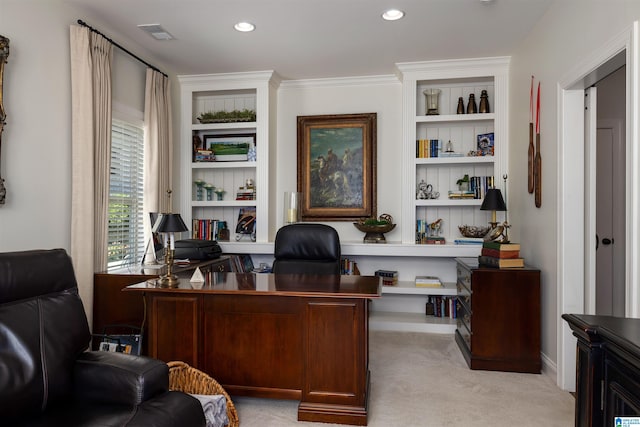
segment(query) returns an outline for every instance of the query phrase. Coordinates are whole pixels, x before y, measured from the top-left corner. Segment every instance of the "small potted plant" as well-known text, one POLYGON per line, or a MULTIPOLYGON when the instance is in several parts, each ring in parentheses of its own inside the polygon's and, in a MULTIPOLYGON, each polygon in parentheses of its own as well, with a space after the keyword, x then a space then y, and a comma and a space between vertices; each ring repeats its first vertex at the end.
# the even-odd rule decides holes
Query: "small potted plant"
POLYGON ((469 175, 465 173, 464 177, 457 180, 456 183, 458 185, 459 191, 469 191, 469 175))

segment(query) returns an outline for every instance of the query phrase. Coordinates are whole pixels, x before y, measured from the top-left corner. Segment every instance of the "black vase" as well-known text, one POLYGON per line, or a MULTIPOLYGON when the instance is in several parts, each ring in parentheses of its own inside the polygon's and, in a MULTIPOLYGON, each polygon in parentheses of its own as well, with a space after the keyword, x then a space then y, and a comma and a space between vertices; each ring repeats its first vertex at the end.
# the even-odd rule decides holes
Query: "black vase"
POLYGON ((469 99, 466 112, 468 113, 466 114, 474 114, 478 112, 475 97, 473 93, 469 95, 469 99))
POLYGON ((463 98, 461 97, 459 97, 458 101, 457 110, 457 114, 464 114, 465 112, 463 98))
POLYGON ((479 113, 488 113, 490 112, 490 108, 488 99, 488 95, 486 90, 482 90, 480 100, 479 109, 479 113))

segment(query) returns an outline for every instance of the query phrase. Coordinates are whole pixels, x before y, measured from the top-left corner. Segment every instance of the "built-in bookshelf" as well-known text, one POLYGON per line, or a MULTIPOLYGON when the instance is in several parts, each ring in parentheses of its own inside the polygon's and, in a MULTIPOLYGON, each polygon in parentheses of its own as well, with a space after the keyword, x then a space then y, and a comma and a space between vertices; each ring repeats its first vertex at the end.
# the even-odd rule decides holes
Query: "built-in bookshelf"
POLYGON ((181 96, 181 127, 180 150, 181 154, 180 187, 181 213, 192 234, 196 232, 194 227, 204 221, 214 221, 218 224, 224 224, 228 230, 220 241, 232 241, 244 245, 267 242, 269 221, 269 159, 270 141, 275 137, 275 119, 274 102, 278 82, 273 72, 264 72, 179 76, 181 96), (199 120, 203 113, 235 112, 255 112, 254 116, 249 118, 213 120, 199 120), (214 144, 246 145, 246 150, 239 154, 216 155, 207 152, 214 144), (254 212, 254 219, 249 228, 243 226, 242 220, 247 212, 254 212))

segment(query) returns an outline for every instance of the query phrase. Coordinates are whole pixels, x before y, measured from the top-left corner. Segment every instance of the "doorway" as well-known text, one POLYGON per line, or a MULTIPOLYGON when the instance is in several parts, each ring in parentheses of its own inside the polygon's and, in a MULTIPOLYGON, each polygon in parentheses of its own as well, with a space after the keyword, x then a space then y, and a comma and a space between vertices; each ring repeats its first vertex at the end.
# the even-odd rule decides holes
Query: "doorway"
POLYGON ((626 81, 626 66, 624 65, 604 77, 585 90, 585 241, 585 294, 584 313, 602 315, 625 316, 625 253, 626 235, 625 216, 626 208, 625 191, 626 153, 625 149, 626 81))
MULTIPOLYGON (((592 307, 595 314, 595 247, 596 243, 595 178, 587 172, 595 170, 595 154, 595 144, 587 145, 587 129, 585 118, 585 90, 625 65, 625 111, 624 115, 625 153, 624 223, 626 235, 623 272, 625 287, 625 317, 638 317, 640 313, 639 287, 640 279, 640 266, 636 261, 640 254, 640 144, 640 131, 637 117, 640 104, 638 64, 639 23, 635 23, 601 48, 592 50, 592 54, 570 71, 558 84, 559 107, 558 111, 559 135, 558 153, 559 165, 558 200, 558 258, 557 267, 558 299, 558 319, 562 313, 587 313, 586 308, 592 307), (589 301, 588 289, 593 289, 593 298, 589 301), (594 283, 593 287, 584 285, 590 281, 594 283)), ((570 391, 575 389, 575 361, 576 341, 566 323, 560 320, 558 324, 558 357, 557 382, 560 387, 570 391)), ((596 126, 592 126, 593 136, 594 142, 596 126)))

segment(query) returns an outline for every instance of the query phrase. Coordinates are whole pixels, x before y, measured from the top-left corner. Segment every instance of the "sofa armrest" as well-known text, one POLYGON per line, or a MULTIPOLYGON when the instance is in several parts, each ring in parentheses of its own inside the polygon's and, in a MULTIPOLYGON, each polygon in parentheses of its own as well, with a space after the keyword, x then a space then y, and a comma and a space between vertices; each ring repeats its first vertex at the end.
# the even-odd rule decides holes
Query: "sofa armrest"
POLYGON ((168 391, 169 385, 168 367, 164 362, 146 357, 99 351, 83 352, 78 358, 74 367, 74 390, 77 400, 136 406, 157 395, 168 391))

